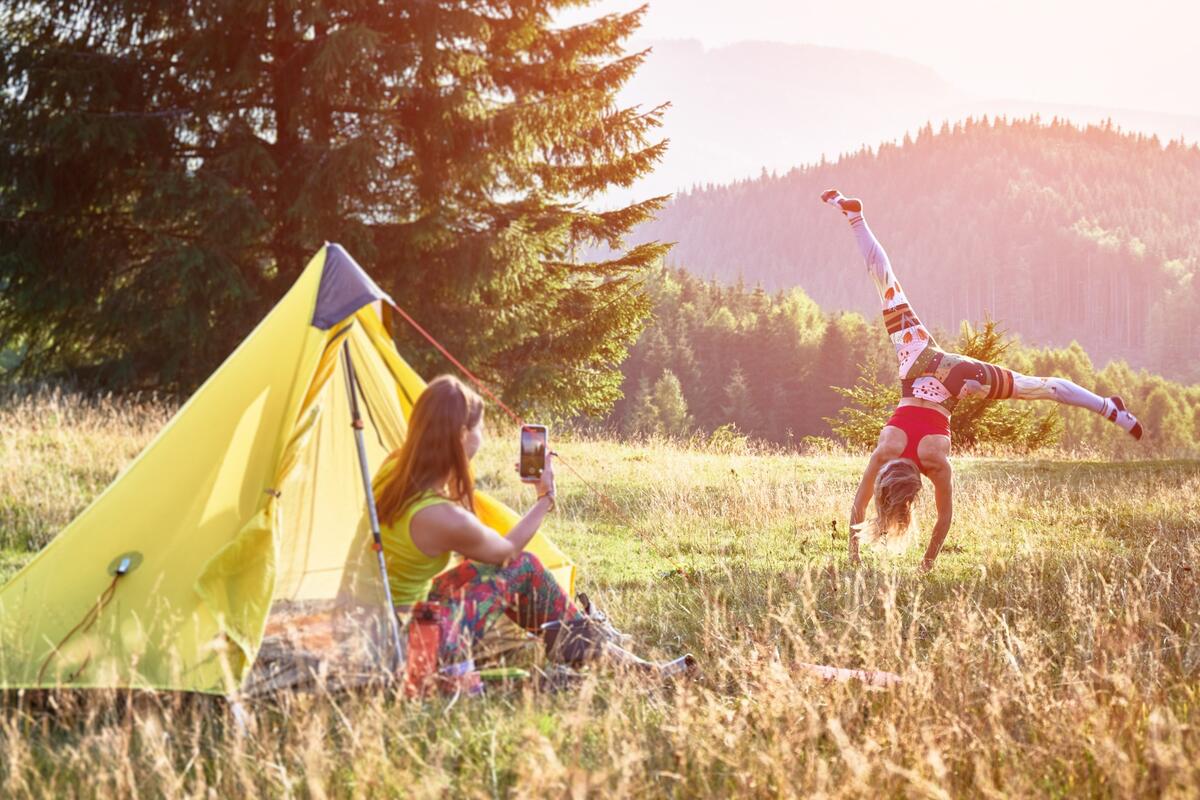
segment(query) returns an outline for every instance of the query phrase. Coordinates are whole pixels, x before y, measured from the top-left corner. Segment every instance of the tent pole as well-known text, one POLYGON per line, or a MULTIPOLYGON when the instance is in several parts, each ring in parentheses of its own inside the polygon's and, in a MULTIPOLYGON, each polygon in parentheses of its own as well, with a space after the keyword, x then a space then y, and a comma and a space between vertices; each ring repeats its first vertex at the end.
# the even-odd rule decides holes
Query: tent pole
POLYGON ((380 529, 366 453, 363 435, 363 422, 359 409, 356 387, 357 383, 349 348, 348 341, 343 341, 343 353, 347 388, 362 480, 366 499, 373 542, 373 548, 376 554, 386 601, 389 626, 394 648, 394 662, 392 671, 394 675, 405 664, 405 653, 395 607, 392 599, 383 552, 380 529))

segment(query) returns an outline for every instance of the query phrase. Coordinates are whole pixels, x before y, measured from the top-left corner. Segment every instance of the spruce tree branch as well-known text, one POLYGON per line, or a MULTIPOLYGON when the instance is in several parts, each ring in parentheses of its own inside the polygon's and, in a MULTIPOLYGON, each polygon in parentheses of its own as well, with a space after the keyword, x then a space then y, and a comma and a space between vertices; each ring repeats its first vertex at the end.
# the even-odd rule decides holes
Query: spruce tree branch
POLYGON ((198 113, 192 109, 171 108, 154 111, 130 111, 126 110, 108 111, 97 111, 86 109, 73 109, 68 113, 97 118, 154 118, 179 117, 198 113))

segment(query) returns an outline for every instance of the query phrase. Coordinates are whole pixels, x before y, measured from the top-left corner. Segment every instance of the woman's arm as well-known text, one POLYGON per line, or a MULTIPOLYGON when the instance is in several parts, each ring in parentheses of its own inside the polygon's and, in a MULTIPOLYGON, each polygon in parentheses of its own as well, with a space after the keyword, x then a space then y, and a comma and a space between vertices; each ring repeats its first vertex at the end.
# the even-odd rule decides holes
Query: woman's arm
POLYGON ((855 565, 859 563, 859 548, 854 526, 862 523, 865 519, 866 511, 873 494, 875 478, 882 466, 888 459, 882 456, 878 448, 871 455, 854 498, 850 514, 849 553, 850 562, 855 565))
POLYGON ((928 571, 932 569, 934 562, 951 527, 953 512, 952 496, 953 492, 952 482, 953 474, 949 461, 945 459, 928 463, 926 474, 934 485, 937 510, 937 519, 921 567, 922 571, 928 571))
POLYGON ((414 545, 424 553, 431 556, 451 551, 459 553, 469 559, 485 563, 499 565, 518 555, 535 535, 546 515, 553 508, 555 488, 551 454, 547 454, 546 466, 537 484, 538 498, 533 507, 512 527, 507 536, 503 536, 484 524, 473 514, 460 506, 449 504, 434 505, 417 512, 409 523, 414 545))
POLYGON ((414 515, 410 525, 414 544, 429 556, 451 551, 459 553, 469 559, 484 563, 500 565, 519 554, 534 536, 552 505, 547 495, 543 495, 525 515, 512 528, 507 536, 503 536, 484 524, 473 514, 459 505, 441 504, 422 509, 414 515))

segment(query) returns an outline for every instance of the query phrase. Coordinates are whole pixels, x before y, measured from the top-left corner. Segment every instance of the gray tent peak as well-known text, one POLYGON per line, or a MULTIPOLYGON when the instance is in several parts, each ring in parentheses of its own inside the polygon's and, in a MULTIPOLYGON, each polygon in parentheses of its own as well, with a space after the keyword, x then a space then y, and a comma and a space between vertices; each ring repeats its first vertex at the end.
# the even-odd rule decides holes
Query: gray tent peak
POLYGON ((392 303, 391 297, 384 293, 341 245, 327 242, 325 262, 312 321, 313 326, 326 331, 370 302, 382 300, 392 303))

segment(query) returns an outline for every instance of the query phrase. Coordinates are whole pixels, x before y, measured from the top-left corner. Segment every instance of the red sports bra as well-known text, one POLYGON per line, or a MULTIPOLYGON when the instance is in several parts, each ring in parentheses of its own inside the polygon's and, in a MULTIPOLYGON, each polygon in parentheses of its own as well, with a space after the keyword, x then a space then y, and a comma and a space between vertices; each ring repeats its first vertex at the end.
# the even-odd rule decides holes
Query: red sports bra
POLYGON ((886 424, 903 430, 907 435, 907 442, 900 457, 912 459, 923 473, 924 469, 917 454, 919 442, 927 435, 941 435, 950 436, 949 418, 938 410, 919 406, 899 406, 886 424))

